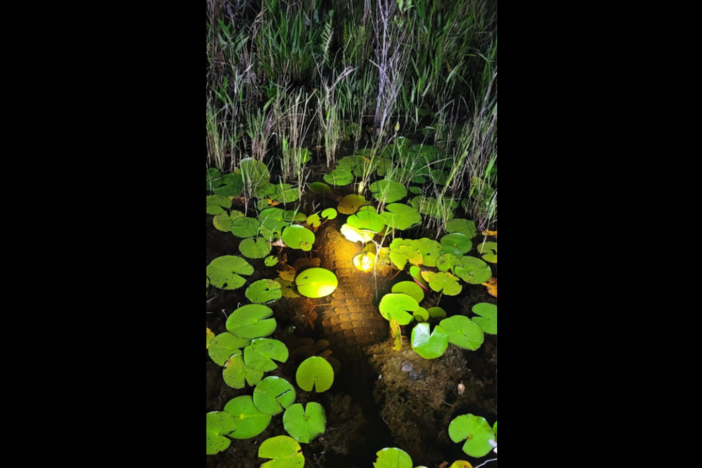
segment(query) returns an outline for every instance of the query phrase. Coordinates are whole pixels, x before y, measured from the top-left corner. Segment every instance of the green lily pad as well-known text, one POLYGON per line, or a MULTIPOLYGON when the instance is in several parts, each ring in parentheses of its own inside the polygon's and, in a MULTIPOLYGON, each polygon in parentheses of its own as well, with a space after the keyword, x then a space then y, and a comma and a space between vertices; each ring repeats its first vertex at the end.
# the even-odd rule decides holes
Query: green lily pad
POLYGON ((453 442, 457 443, 465 440, 463 447, 463 451, 470 456, 478 458, 486 455, 493 449, 488 441, 494 439, 495 435, 492 429, 485 419, 471 414, 456 417, 450 424, 448 430, 450 438, 453 442))
POLYGON ((403 184, 389 180, 383 180, 372 183, 369 187, 370 191, 372 192, 375 199, 387 203, 392 203, 401 200, 407 196, 407 189, 403 184))
POLYGON ((264 372, 246 366, 244 362, 242 353, 239 352, 232 355, 225 363, 223 373, 223 381, 229 386, 236 389, 243 389, 246 381, 251 386, 256 385, 263 378, 264 372))
POLYGON ((316 356, 312 356, 301 363, 296 373, 296 379, 298 386, 303 390, 310 392, 314 387, 319 394, 327 390, 332 386, 334 379, 334 374, 333 369, 327 360, 322 357, 316 356))
POLYGON ((264 259, 264 264, 269 267, 274 266, 278 263, 278 259, 276 256, 270 255, 264 259))
POLYGON ((466 254, 470 251, 472 247, 472 243, 470 239, 464 234, 460 232, 456 232, 451 234, 448 234, 442 237, 440 241, 442 245, 447 246, 452 246, 458 249, 462 254, 466 254))
POLYGON ((412 458, 403 450, 396 448, 385 448, 377 452, 377 458, 374 464, 374 468, 413 468, 412 458))
POLYGON ((465 235, 470 239, 474 238, 477 234, 477 229, 474 222, 469 220, 457 218, 458 219, 453 219, 447 222, 446 227, 449 233, 459 232, 465 235))
POLYGON ((435 267, 443 246, 437 241, 426 238, 421 238, 423 239, 412 240, 411 245, 420 251, 422 255, 424 265, 430 267, 435 267))
POLYGON ((317 194, 331 194, 332 192, 331 188, 326 184, 324 183, 318 182, 314 182, 309 185, 310 190, 314 193, 317 194))
POLYGON ((268 439, 260 445, 258 455, 261 458, 267 458, 272 460, 262 464, 260 468, 304 468, 305 460, 298 442, 287 436, 277 436, 268 439))
POLYGON ((344 186, 350 184, 354 179, 352 172, 347 169, 338 167, 330 173, 323 176, 324 181, 331 185, 340 186, 344 186))
POLYGON ((381 231, 385 226, 385 218, 374 212, 368 211, 362 211, 348 217, 347 223, 357 229, 371 231, 377 233, 381 231))
POLYGON ((481 284, 488 281, 492 276, 492 271, 489 265, 483 261, 477 258, 468 256, 464 256, 462 259, 462 267, 455 266, 454 273, 464 281, 469 284, 481 284))
POLYGON ((434 359, 443 355, 448 347, 449 339, 449 335, 440 325, 435 327, 430 334, 430 325, 427 323, 420 323, 412 329, 411 340, 411 345, 414 351, 425 359, 434 359))
POLYGON ((267 414, 262 413, 256 408, 250 395, 243 395, 235 398, 229 401, 225 406, 223 410, 232 415, 237 423, 237 429, 228 436, 234 439, 249 439, 258 435, 264 431, 270 423, 272 416, 267 414))
POLYGON ((386 294, 382 299, 379 305, 379 309, 382 316, 388 321, 395 320, 397 321, 399 325, 406 325, 412 322, 415 318, 408 312, 414 312, 418 310, 419 306, 416 300, 412 297, 406 294, 386 294))
POLYGON ((478 253, 482 255, 482 259, 488 262, 493 263, 497 263, 497 242, 486 242, 485 243, 481 243, 477 245, 478 253))
POLYGON ((414 245, 412 240, 397 238, 390 243, 390 249, 389 258, 398 269, 402 270, 408 262, 413 265, 419 265, 423 264, 423 257, 421 251, 414 245))
POLYGON ((222 177, 221 173, 218 169, 214 168, 209 168, 206 172, 207 180, 206 191, 210 191, 219 186, 222 185, 222 177))
POLYGON ((321 224, 321 220, 319 215, 315 213, 315 214, 311 215, 306 219, 306 223, 314 228, 318 228, 321 224))
POLYGON ((277 325, 275 318, 269 318, 273 316, 273 312, 269 307, 259 304, 247 304, 233 311, 229 316, 226 322, 226 327, 228 331, 238 337, 246 339, 253 339, 270 336, 274 332, 277 325))
POLYGON ((225 212, 225 208, 230 210, 232 202, 229 198, 222 196, 218 195, 206 196, 206 210, 207 214, 213 215, 217 215, 225 212))
POLYGON ((266 279, 262 279, 253 283, 246 289, 245 294, 248 299, 253 303, 262 304, 272 302, 281 298, 282 296, 281 285, 274 280, 266 279))
POLYGON ((396 284, 392 287, 392 293, 399 293, 406 294, 410 296, 415 299, 418 304, 424 299, 424 293, 421 287, 412 281, 404 281, 396 284))
POLYGON ((281 184, 283 183, 275 185, 275 190, 270 195, 271 200, 277 201, 284 204, 289 203, 295 202, 299 199, 300 195, 298 188, 294 188, 289 184, 281 184))
POLYGON ((214 189, 215 194, 231 198, 240 196, 242 192, 244 186, 244 182, 241 176, 238 174, 231 173, 226 175, 222 179, 223 185, 219 187, 214 189))
POLYGON ((327 218, 328 220, 332 220, 336 218, 338 213, 336 209, 332 208, 328 208, 324 210, 323 210, 321 214, 322 218, 327 218))
POLYGON ((472 320, 480 326, 485 333, 493 335, 497 335, 497 306, 489 303, 479 303, 473 306, 472 311, 481 317, 473 317, 472 320))
POLYGON ((256 236, 258 233, 260 223, 257 219, 253 218, 245 217, 240 217, 231 222, 230 227, 230 231, 236 236, 242 238, 246 238, 256 236))
POLYGON ((259 237, 255 239, 253 238, 248 238, 243 240, 240 244, 239 248, 242 254, 248 258, 258 259, 259 258, 263 258, 269 254, 271 250, 271 246, 264 238, 259 237))
POLYGON ((304 409, 302 404, 295 404, 287 408, 283 416, 283 421, 284 427, 288 434, 298 442, 309 443, 325 431, 326 425, 326 416, 323 406, 318 403, 313 402, 309 402, 304 409))
POLYGON ((350 215, 354 214, 358 211, 361 206, 367 205, 371 204, 362 196, 353 194, 349 194, 342 198, 337 208, 339 213, 350 215))
POLYGON ((300 249, 304 251, 310 251, 315 241, 315 236, 313 232, 299 225, 292 225, 285 228, 282 235, 282 239, 286 246, 295 249, 300 249))
POLYGON ((484 340, 484 334, 482 329, 477 323, 462 315, 457 315, 445 319, 440 322, 440 326, 448 333, 448 338, 449 342, 461 348, 473 351, 477 350, 482 344, 484 340))
POLYGON ((421 269, 417 266, 412 265, 410 268, 409 272, 415 283, 419 285, 424 291, 428 291, 429 287, 428 283, 421 277, 421 269))
POLYGON ((212 260, 206 271, 206 276, 212 285, 220 289, 234 290, 241 287, 245 284, 246 280, 239 275, 250 276, 254 271, 253 267, 247 261, 240 257, 236 256, 222 256, 212 260))
POLYGON ((279 414, 286 408, 294 403, 296 396, 293 386, 286 380, 282 378, 274 376, 269 376, 264 379, 258 384, 254 390, 253 399, 255 406, 263 413, 273 415, 279 414))
POLYGON ((233 354, 242 352, 240 351, 250 344, 250 340, 237 337, 227 331, 218 335, 211 341, 207 350, 210 357, 215 363, 221 366, 224 366, 226 362, 233 354))
POLYGON ((268 183, 270 179, 270 174, 265 164, 260 161, 250 158, 246 158, 239 161, 239 166, 244 182, 245 186, 257 187, 257 186, 268 183))
POLYGON ((206 451, 207 455, 213 455, 227 449, 231 443, 230 439, 223 436, 237 430, 237 425, 235 420, 229 413, 216 411, 207 413, 206 418, 206 424, 207 440, 206 451))
POLYGON ((428 312, 430 316, 430 318, 434 319, 438 319, 445 318, 447 315, 445 310, 439 307, 433 307, 428 309, 428 312))
POLYGON ((463 252, 458 248, 453 246, 447 245, 443 245, 441 252, 442 256, 444 254, 450 254, 454 256, 459 258, 459 259, 463 257, 463 252))
POLYGON ((213 223, 214 227, 220 231, 225 232, 230 232, 231 228, 231 223, 236 219, 245 215, 238 211, 232 211, 229 214, 224 212, 213 217, 213 223))
POLYGON ((445 253, 440 255, 436 263, 436 267, 437 267, 439 271, 445 272, 450 270, 453 271, 454 267, 457 266, 462 267, 462 258, 449 253, 445 253))
POLYGON ((386 223, 389 227, 400 230, 405 230, 420 224, 421 222, 421 216, 417 210, 405 204, 393 203, 385 206, 385 211, 380 214, 386 219, 386 223))
POLYGON ((244 361, 247 366, 265 372, 271 371, 277 369, 277 365, 273 360, 285 363, 289 355, 287 347, 281 342, 277 340, 262 338, 252 341, 244 350, 244 361))
POLYGON ((417 322, 424 322, 428 321, 430 316, 429 315, 428 310, 420 306, 417 310, 413 312, 413 316, 417 322))
POLYGON ((429 283, 431 289, 436 292, 443 291, 443 294, 450 296, 457 296, 462 290, 462 286, 458 281, 459 278, 449 273, 440 272, 442 273, 437 273, 431 276, 429 283))
POLYGON ((287 222, 303 222, 307 220, 307 217, 304 213, 298 212, 292 210, 288 210, 284 212, 283 216, 283 220, 287 222))
POLYGON ((312 268, 302 271, 295 279, 298 292, 304 296, 311 298, 319 298, 327 296, 333 293, 336 289, 338 285, 338 280, 335 274, 330 271, 323 268, 312 268))
POLYGON ((281 278, 276 278, 274 281, 278 282, 281 286, 282 296, 286 298, 296 298, 301 296, 296 292, 292 282, 285 280, 281 278))

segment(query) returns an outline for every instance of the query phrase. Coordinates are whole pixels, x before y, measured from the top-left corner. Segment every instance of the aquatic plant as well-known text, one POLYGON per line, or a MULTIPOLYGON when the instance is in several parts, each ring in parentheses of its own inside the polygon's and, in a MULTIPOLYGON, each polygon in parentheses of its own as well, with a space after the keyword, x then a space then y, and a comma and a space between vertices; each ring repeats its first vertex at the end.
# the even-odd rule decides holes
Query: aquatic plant
POLYGON ((294 388, 287 380, 276 376, 268 376, 256 385, 253 395, 253 401, 257 409, 265 414, 275 415, 281 413, 288 407, 294 403, 296 395, 294 388))
POLYGON ((327 360, 322 357, 317 356, 313 356, 301 363, 296 373, 296 381, 301 390, 310 391, 314 389, 319 393, 326 391, 332 386, 334 379, 334 372, 332 367, 327 360))
POLYGON ((488 440, 494 440, 496 436, 493 430, 484 418, 471 414, 467 414, 456 417, 450 424, 448 430, 449 436, 454 443, 465 442, 462 448, 464 452, 470 456, 478 458, 486 455, 493 449, 488 440))
POLYGON ((298 442, 287 436, 278 436, 267 439, 263 442, 259 448, 258 455, 261 458, 273 459, 272 460, 262 464, 260 468, 303 468, 305 460, 304 456, 301 452, 301 448, 298 442))
POLYGON ((318 403, 310 402, 304 408, 302 404, 295 404, 287 408, 283 416, 283 421, 284 427, 288 434, 297 441, 303 443, 309 443, 325 431, 326 425, 326 415, 323 406, 318 403))
POLYGON ((377 458, 374 464, 374 468, 413 468, 412 458, 404 451, 397 448, 385 448, 376 453, 377 458))
POLYGON ((227 412, 214 411, 206 414, 206 431, 207 435, 206 452, 209 456, 215 454, 227 449, 232 441, 224 436, 238 429, 235 419, 227 412))
POLYGON ((336 275, 330 271, 323 268, 312 268, 303 271, 295 277, 295 282, 298 292, 304 296, 312 298, 319 298, 327 296, 333 293, 336 289, 338 285, 338 281, 336 275))
POLYGON ((230 400, 223 409, 223 411, 233 416, 237 424, 236 430, 227 436, 234 439, 248 439, 256 436, 263 432, 271 422, 272 416, 261 412, 255 405, 251 395, 243 395, 230 400))
POLYGON ((479 316, 477 317, 473 317, 472 320, 480 326, 485 333, 493 335, 497 335, 497 306, 493 304, 482 302, 484 303, 479 303, 473 306, 472 311, 479 316))
POLYGON ((245 294, 248 299, 253 303, 263 304, 272 302, 281 298, 282 296, 281 285, 274 280, 262 279, 253 283, 246 289, 245 294))
POLYGON ((210 284, 220 289, 224 289, 231 290, 240 288, 245 284, 246 280, 240 275, 249 276, 253 274, 254 269, 247 261, 240 257, 227 255, 213 259, 207 269, 206 274, 210 284))

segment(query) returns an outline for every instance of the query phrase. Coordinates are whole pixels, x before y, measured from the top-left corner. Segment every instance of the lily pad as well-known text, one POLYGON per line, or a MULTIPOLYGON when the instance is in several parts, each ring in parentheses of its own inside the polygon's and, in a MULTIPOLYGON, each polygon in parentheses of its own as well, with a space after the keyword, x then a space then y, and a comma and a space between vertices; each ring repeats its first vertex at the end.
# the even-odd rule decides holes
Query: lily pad
POLYGON ((239 275, 249 276, 253 273, 254 269, 247 261, 240 257, 236 256, 222 256, 212 260, 206 271, 206 276, 212 285, 220 289, 234 290, 241 287, 245 284, 246 280, 239 275))
POLYGON ((415 318, 410 313, 418 310, 419 306, 416 300, 412 297, 406 294, 393 294, 386 294, 382 299, 379 305, 379 309, 382 316, 387 320, 396 320, 399 325, 406 325, 412 322, 415 318))
POLYGON ((324 181, 331 185, 340 186, 344 186, 349 184, 353 181, 354 177, 351 171, 347 169, 338 167, 330 173, 323 176, 324 181))
POLYGON ((244 182, 245 186, 255 187, 269 182, 270 174, 265 164, 252 158, 246 158, 239 161, 239 166, 244 182))
POLYGON ((326 425, 326 416, 323 406, 318 403, 313 402, 309 402, 304 409, 302 404, 295 404, 287 408, 283 416, 283 421, 284 427, 288 434, 298 442, 309 443, 325 431, 326 425))
POLYGON ((462 286, 458 281, 459 278, 449 273, 440 272, 442 273, 437 273, 431 276, 429 283, 431 289, 436 292, 442 291, 444 295, 453 296, 459 295, 462 290, 462 286))
POLYGON ((451 246, 455 247, 460 250, 461 254, 465 254, 469 252, 472 247, 472 243, 470 238, 464 234, 460 232, 456 232, 451 234, 448 234, 442 237, 440 241, 442 245, 447 246, 451 246))
POLYGON ((262 304, 272 302, 281 298, 282 296, 281 285, 274 280, 266 279, 262 279, 253 283, 246 289, 245 294, 248 299, 253 303, 262 304))
POLYGON ((415 299, 418 304, 424 299, 424 293, 421 287, 414 282, 410 281, 404 281, 396 284, 392 287, 392 293, 399 293, 406 294, 410 296, 415 299))
POLYGON ((318 228, 320 226, 321 222, 320 216, 318 214, 314 214, 307 217, 306 222, 306 223, 314 228, 318 228))
POLYGON ((286 298, 296 298, 301 296, 296 292, 292 282, 285 280, 281 278, 277 278, 273 281, 275 281, 281 285, 282 296, 286 298))
POLYGON ((263 338, 253 340, 244 350, 244 361, 247 366, 265 372, 271 371, 277 369, 277 365, 273 360, 285 363, 289 355, 287 347, 281 341, 270 339, 263 338))
POLYGON ((405 230, 420 224, 421 222, 421 216, 417 210, 405 204, 393 203, 385 206, 385 211, 380 214, 386 219, 386 223, 389 227, 400 230, 405 230))
POLYGON ((230 414, 225 412, 215 411, 206 414, 206 426, 207 438, 206 451, 207 455, 213 455, 225 450, 229 447, 231 440, 223 436, 236 430, 237 426, 236 422, 230 414))
POLYGON ((445 310, 439 307, 433 307, 428 309, 428 312, 430 316, 430 318, 435 319, 445 318, 447 315, 445 310))
POLYGON ((231 223, 236 219, 245 215, 238 211, 233 210, 229 214, 224 212, 213 217, 213 224, 216 229, 223 232, 230 232, 231 228, 231 223))
POLYGON ((222 185, 222 177, 221 173, 218 169, 214 168, 209 168, 206 172, 206 191, 210 191, 219 186, 222 185))
POLYGON ((424 291, 428 291, 429 287, 428 283, 421 277, 421 271, 420 267, 414 265, 410 267, 409 272, 415 283, 419 285, 424 291))
POLYGON ((228 436, 234 439, 249 439, 258 435, 264 431, 268 426, 272 418, 271 415, 265 414, 259 411, 254 404, 251 395, 243 395, 235 398, 229 401, 225 406, 223 410, 233 416, 237 423, 237 429, 228 436))
POLYGON ((222 179, 223 185, 214 189, 214 193, 218 195, 225 196, 229 198, 237 197, 241 195, 244 184, 242 177, 238 174, 231 173, 226 175, 222 179))
POLYGON ((449 233, 459 232, 465 235, 470 239, 474 238, 477 234, 477 229, 474 222, 466 219, 456 218, 458 219, 453 219, 447 222, 446 227, 449 233))
POLYGON ((461 258, 449 253, 445 253, 440 255, 436 263, 436 267, 437 267, 439 271, 445 272, 450 270, 453 271, 454 267, 457 266, 462 267, 462 262, 461 258))
POLYGON ((353 194, 349 194, 342 198, 337 208, 339 213, 350 215, 354 214, 358 211, 361 206, 368 205, 371 203, 362 196, 353 194))
POLYGON ((485 333, 493 335, 497 335, 497 305, 482 302, 475 305, 471 310, 481 317, 473 317, 472 320, 480 326, 485 333))
POLYGON ((411 245, 420 251, 422 255, 424 265, 430 267, 435 267, 441 252, 442 248, 441 244, 437 241, 426 238, 421 238, 423 239, 412 240, 411 245))
POLYGON ((414 351, 425 359, 434 359, 443 355, 448 347, 449 340, 449 336, 447 332, 443 327, 439 325, 434 328, 433 332, 430 333, 430 325, 427 323, 420 323, 412 329, 411 341, 411 345, 414 351))
POLYGON ((332 367, 327 360, 322 357, 316 356, 312 356, 301 363, 296 373, 296 379, 298 386, 303 390, 310 392, 314 387, 319 394, 327 390, 332 386, 334 379, 334 373, 332 367))
POLYGON ((485 243, 481 243, 477 245, 478 253, 482 255, 482 259, 488 262, 493 263, 497 263, 497 242, 486 242, 485 243))
POLYGON ((374 212, 368 211, 363 211, 353 215, 349 216, 347 220, 348 224, 359 230, 371 231, 377 233, 381 231, 385 226, 385 218, 374 212))
POLYGON ((246 339, 253 339, 270 336, 274 332, 277 325, 275 318, 269 318, 273 316, 273 312, 269 307, 259 304, 247 304, 233 311, 229 316, 226 322, 226 327, 228 331, 238 337, 246 339))
POLYGON ((412 458, 403 450, 396 448, 385 448, 377 452, 377 458, 374 464, 374 468, 413 468, 412 458))
POLYGON ((274 266, 278 263, 278 258, 272 255, 270 255, 264 259, 264 264, 269 267, 274 266))
POLYGON ((407 189, 403 184, 389 180, 383 180, 372 183, 369 187, 370 191, 372 192, 375 199, 386 203, 392 203, 401 200, 407 196, 407 189))
POLYGON ((250 340, 237 337, 227 331, 214 337, 207 350, 210 357, 215 363, 221 366, 224 366, 226 362, 233 354, 242 352, 240 351, 250 344, 250 340))
POLYGON ((477 323, 462 315, 457 315, 445 319, 440 322, 440 326, 448 333, 448 338, 449 342, 461 348, 473 351, 477 350, 482 344, 484 340, 484 334, 482 329, 477 323))
POLYGON ((372 231, 358 229, 346 223, 341 226, 340 232, 346 239, 352 242, 359 242, 366 243, 371 241, 374 237, 376 233, 372 231))
POLYGON ((257 219, 253 218, 245 217, 240 217, 231 222, 230 227, 230 231, 236 236, 242 238, 246 238, 256 236, 258 233, 260 223, 257 219))
POLYGON ((289 184, 277 184, 272 194, 270 194, 270 198, 275 201, 285 204, 294 202, 298 200, 300 196, 299 190, 298 188, 294 188, 289 184))
POLYGON ((248 258, 258 259, 259 258, 263 258, 269 254, 271 250, 271 246, 264 238, 259 237, 255 239, 253 238, 248 238, 243 240, 240 244, 239 248, 242 254, 248 258))
POLYGON ((286 380, 282 378, 274 376, 269 376, 262 380, 256 387, 253 394, 253 400, 256 407, 263 413, 273 415, 279 414, 286 408, 294 403, 296 396, 293 386, 286 380))
POLYGON ((333 293, 336 289, 338 285, 338 281, 336 275, 330 271, 323 268, 311 268, 299 273, 295 279, 298 292, 304 296, 311 298, 319 298, 327 296, 333 293))
POLYGON ((305 214, 301 212, 297 212, 293 210, 288 210, 284 212, 283 216, 283 220, 287 222, 302 222, 307 220, 307 216, 305 214))
POLYGON ((448 430, 451 440, 456 443, 466 440, 463 446, 463 451, 470 456, 478 458, 486 455, 493 449, 488 441, 494 439, 495 435, 491 427, 484 418, 470 414, 456 417, 450 424, 448 430))
POLYGON ((218 195, 206 196, 206 210, 207 214, 214 215, 225 213, 225 209, 230 209, 232 202, 228 197, 218 195))
POLYGON ((286 246, 295 249, 300 249, 304 251, 310 251, 315 241, 315 236, 313 232, 299 225, 291 225, 284 229, 282 236, 282 239, 286 246))
POLYGON ((233 355, 225 362, 223 374, 223 381, 229 386, 236 389, 243 389, 246 381, 251 386, 257 385, 263 377, 264 372, 246 366, 244 362, 242 353, 238 352, 233 355))
POLYGON ((278 436, 270 438, 263 442, 259 448, 258 456, 261 458, 267 458, 272 460, 262 464, 260 468, 304 468, 305 460, 298 442, 287 436, 278 436))
POLYGON ((321 182, 314 182, 309 185, 310 190, 314 193, 317 194, 331 194, 332 192, 331 188, 326 184, 321 182))
POLYGON ((336 209, 332 208, 328 208, 324 210, 323 210, 321 214, 322 218, 327 218, 328 220, 332 220, 336 218, 338 213, 336 209))
POLYGON ((477 258, 468 256, 464 256, 462 259, 462 267, 455 266, 454 273, 464 281, 469 284, 481 284, 491 279, 492 271, 489 265, 483 261, 477 258))
POLYGON ((408 262, 414 265, 419 265, 423 264, 423 257, 421 251, 414 245, 412 240, 397 238, 390 243, 390 249, 389 258, 398 269, 402 270, 408 262))

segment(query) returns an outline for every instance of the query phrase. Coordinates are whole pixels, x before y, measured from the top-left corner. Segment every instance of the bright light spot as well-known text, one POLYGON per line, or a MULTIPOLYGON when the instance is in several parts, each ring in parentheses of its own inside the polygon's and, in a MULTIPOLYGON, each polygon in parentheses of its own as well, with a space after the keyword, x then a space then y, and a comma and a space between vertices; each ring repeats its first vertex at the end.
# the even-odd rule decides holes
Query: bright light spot
POLYGON ((362 253, 357 255, 353 258, 353 263, 356 268, 362 271, 367 272, 373 270, 376 259, 376 255, 371 252, 366 253, 362 253))
POLYGON ((364 186, 364 184, 362 181, 359 185, 358 193, 361 194, 363 190, 364 186))
POLYGON ((365 243, 370 242, 373 238, 375 233, 369 231, 356 229, 356 228, 348 224, 344 224, 341 228, 340 233, 348 240, 352 242, 360 242, 365 243))

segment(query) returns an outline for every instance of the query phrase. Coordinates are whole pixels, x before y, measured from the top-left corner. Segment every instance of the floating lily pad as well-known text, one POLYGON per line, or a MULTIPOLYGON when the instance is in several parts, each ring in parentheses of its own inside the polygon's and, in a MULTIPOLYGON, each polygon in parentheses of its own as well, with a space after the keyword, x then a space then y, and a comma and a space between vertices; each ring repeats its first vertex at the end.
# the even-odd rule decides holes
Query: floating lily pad
POLYGON ((447 222, 446 227, 449 233, 459 232, 465 235, 470 239, 474 238, 477 234, 477 229, 474 222, 469 220, 463 219, 457 218, 459 219, 453 219, 447 222))
POLYGON ((225 362, 223 374, 223 381, 229 386, 236 389, 243 389, 246 381, 251 386, 256 385, 263 378, 264 372, 246 366, 244 362, 242 353, 238 352, 233 355, 225 362))
POLYGON ((329 184, 337 186, 344 186, 349 184, 353 181, 354 177, 351 171, 347 169, 338 167, 330 173, 323 176, 323 179, 329 184))
POLYGON ((389 180, 382 180, 372 183, 369 187, 370 191, 372 192, 375 199, 387 203, 392 203, 401 200, 407 196, 407 192, 406 188, 403 184, 389 180))
POLYGON ((256 236, 258 233, 260 223, 257 219, 253 218, 245 217, 240 217, 231 222, 230 227, 230 231, 236 236, 242 238, 246 238, 256 236))
POLYGON ((454 256, 459 258, 459 259, 463 257, 463 252, 458 248, 453 246, 447 245, 443 245, 441 252, 442 256, 444 254, 450 254, 454 256))
POLYGON ((225 212, 225 208, 227 209, 231 208, 232 201, 228 198, 223 196, 218 195, 206 196, 206 210, 207 214, 213 215, 217 215, 225 212))
POLYGON ((264 304, 280 299, 282 296, 281 285, 274 280, 266 279, 262 279, 253 283, 246 289, 245 294, 248 299, 253 303, 264 304))
POLYGON ((296 373, 296 379, 298 386, 303 390, 310 392, 314 387, 319 394, 327 390, 332 386, 334 379, 334 372, 329 362, 322 357, 316 356, 312 356, 301 363, 296 373))
POLYGON ((230 439, 223 436, 237 430, 237 423, 229 413, 216 411, 207 413, 206 418, 206 426, 207 438, 206 451, 207 455, 213 455, 227 449, 231 443, 230 439))
POLYGON ((248 238, 243 240, 240 244, 239 248, 242 254, 248 258, 258 259, 259 258, 263 258, 269 254, 271 250, 271 246, 264 238, 259 237, 255 239, 253 238, 248 238))
POLYGON ((459 232, 454 232, 456 233, 448 234, 442 237, 440 241, 442 245, 447 246, 452 246, 457 248, 462 254, 466 254, 470 251, 472 247, 472 243, 469 237, 464 234, 459 232))
POLYGON ((219 187, 214 189, 214 193, 218 195, 225 196, 231 199, 232 198, 240 196, 242 192, 244 186, 244 182, 242 178, 239 174, 226 174, 222 179, 223 185, 219 187))
POLYGON ((317 194, 331 194, 332 192, 331 188, 326 184, 324 183, 318 182, 314 182, 309 185, 310 190, 314 193, 317 194))
POLYGON ((237 423, 237 429, 228 436, 234 439, 249 439, 258 435, 264 431, 268 426, 272 418, 271 415, 265 414, 259 411, 254 404, 251 395, 243 395, 235 398, 229 401, 225 406, 223 410, 232 415, 237 423))
POLYGON ((312 298, 319 298, 327 296, 333 293, 336 289, 338 285, 338 281, 336 275, 330 271, 323 268, 311 268, 300 273, 295 279, 298 292, 304 296, 312 298))
POLYGON ((244 182, 245 186, 257 187, 257 186, 268 183, 270 178, 270 174, 265 164, 260 161, 250 158, 246 158, 239 161, 239 166, 244 182))
POLYGON ((260 468, 304 468, 305 460, 298 442, 291 438, 286 436, 278 436, 270 438, 263 442, 259 448, 258 456, 261 458, 267 458, 272 460, 262 464, 260 468))
POLYGON ((254 269, 247 261, 240 257, 236 256, 222 256, 212 260, 206 271, 206 275, 212 285, 220 289, 234 290, 241 287, 245 284, 246 280, 239 275, 249 276, 253 273, 254 269))
POLYGON ((485 419, 471 414, 456 417, 450 424, 448 430, 450 438, 453 442, 457 443, 465 440, 463 447, 463 451, 470 456, 478 458, 486 455, 493 449, 488 441, 494 439, 495 435, 492 429, 485 419))
POLYGON ((320 226, 321 222, 320 216, 318 214, 314 214, 306 218, 306 223, 314 228, 318 228, 320 226))
POLYGON ((304 213, 291 210, 288 210, 284 212, 283 216, 283 220, 287 222, 302 222, 307 220, 307 216, 304 213))
POLYGON ((294 202, 298 200, 300 196, 299 190, 298 188, 294 188, 289 184, 277 184, 274 191, 270 194, 270 198, 275 201, 285 204, 294 202))
POLYGON ((291 225, 284 229, 282 236, 282 239, 286 246, 295 249, 300 249, 304 251, 310 251, 315 241, 315 236, 313 232, 299 225, 291 225))
POLYGON ((399 293, 406 294, 410 296, 415 299, 418 304, 424 299, 424 293, 421 287, 414 282, 410 281, 404 281, 396 284, 392 287, 392 293, 399 293))
POLYGON ((402 270, 408 262, 414 265, 421 265, 423 262, 423 257, 421 251, 414 245, 412 240, 397 238, 390 243, 390 249, 389 258, 398 269, 402 270))
POLYGON ((473 468, 473 466, 467 461, 461 460, 457 460, 452 463, 449 468, 473 468))
POLYGON ((411 245, 420 251, 422 255, 424 265, 430 267, 435 267, 443 246, 437 241, 426 238, 421 238, 423 239, 412 240, 411 245))
POLYGON ((323 210, 321 214, 322 217, 331 220, 335 219, 337 216, 337 210, 333 208, 326 208, 328 209, 323 210))
POLYGON ((473 317, 472 320, 480 326, 485 333, 493 335, 497 335, 497 306, 493 304, 482 302, 484 303, 479 303, 472 307, 472 311, 481 317, 473 317))
POLYGON ((219 186, 222 185, 222 177, 221 173, 218 169, 214 168, 209 168, 206 172, 207 180, 206 191, 210 191, 219 186))
POLYGON ((411 266, 409 271, 415 283, 419 285, 424 291, 428 291, 429 287, 428 283, 421 277, 421 269, 417 266, 411 266))
POLYGON ((464 256, 462 259, 462 267, 455 266, 454 273, 464 281, 469 284, 481 284, 490 280, 492 273, 490 266, 483 261, 477 258, 468 256, 464 256))
POLYGON ((385 226, 385 218, 374 212, 368 211, 362 211, 348 217, 347 222, 350 225, 359 230, 371 231, 377 233, 381 231, 385 226))
POLYGON ((431 289, 436 292, 442 291, 444 295, 453 296, 459 295, 462 290, 462 286, 458 281, 458 277, 451 274, 442 272, 443 273, 437 273, 431 276, 429 283, 431 289))
POLYGON ((385 211, 380 214, 386 219, 386 223, 389 227, 400 230, 405 230, 420 224, 421 222, 421 216, 417 210, 405 204, 393 203, 385 206, 385 211))
POLYGON ((269 267, 274 266, 278 263, 278 258, 272 255, 270 255, 264 259, 264 264, 269 267))
POLYGON ((493 263, 497 263, 497 242, 486 242, 485 243, 481 243, 477 245, 478 253, 482 255, 482 259, 488 262, 493 263))
POLYGON ((396 294, 386 294, 382 299, 379 305, 379 309, 382 316, 387 320, 396 320, 401 325, 406 325, 412 322, 415 318, 410 313, 418 310, 419 306, 416 300, 412 297, 406 294, 396 294))
POLYGON ((296 292, 292 282, 285 280, 281 278, 276 278, 275 281, 279 283, 281 287, 282 296, 286 298, 296 298, 301 296, 296 292))
POLYGON ((342 198, 338 206, 338 212, 344 214, 350 215, 354 214, 358 211, 361 206, 367 205, 371 204, 362 196, 353 194, 349 194, 342 198))
POLYGON ((240 217, 244 217, 244 214, 238 211, 232 211, 229 214, 224 212, 213 217, 213 223, 214 227, 220 231, 225 232, 230 232, 231 226, 232 221, 240 217))
POLYGON ((309 402, 304 409, 302 404, 295 404, 287 408, 283 416, 283 421, 284 427, 290 436, 299 442, 305 443, 309 443, 325 431, 326 425, 326 417, 324 409, 319 403, 309 402))
POLYGON ((227 331, 218 335, 213 339, 208 348, 208 353, 211 359, 217 364, 221 366, 224 366, 226 362, 233 354, 242 352, 240 351, 250 344, 250 340, 237 337, 227 331))
POLYGON ((428 310, 422 307, 420 307, 415 311, 413 312, 413 316, 417 322, 425 322, 429 320, 429 315, 428 310))
POLYGON ((277 365, 273 360, 285 363, 289 355, 287 347, 280 341, 271 339, 261 338, 252 341, 244 350, 244 361, 247 366, 265 372, 271 371, 277 369, 277 365))
POLYGON ((445 318, 447 315, 445 310, 439 307, 433 307, 428 309, 429 314, 432 319, 436 319, 445 318))
POLYGON ((374 464, 374 468, 413 468, 412 458, 403 450, 396 448, 385 448, 377 452, 377 458, 374 464))
POLYGON ((273 415, 279 414, 286 408, 294 403, 296 396, 293 386, 286 380, 282 378, 274 376, 269 376, 264 379, 258 384, 254 390, 253 399, 255 406, 263 413, 273 415))
POLYGON ((477 323, 462 315, 457 315, 445 319, 440 322, 440 326, 448 333, 449 342, 461 348, 473 351, 477 350, 482 344, 484 340, 484 336, 483 331, 477 323))
POLYGON ((226 322, 226 327, 229 332, 241 338, 248 339, 252 339, 270 336, 274 332, 277 325, 275 318, 269 318, 273 316, 273 311, 267 306, 259 304, 247 304, 233 311, 229 316, 226 322))
POLYGON ((411 345, 414 351, 425 359, 434 359, 443 355, 448 347, 449 337, 448 333, 440 325, 435 327, 430 334, 430 325, 427 323, 420 323, 412 329, 411 341, 411 345))
POLYGON ((461 258, 449 253, 442 253, 439 257, 436 263, 437 270, 444 272, 451 270, 453 271, 454 267, 457 266, 462 267, 462 262, 461 258))

